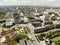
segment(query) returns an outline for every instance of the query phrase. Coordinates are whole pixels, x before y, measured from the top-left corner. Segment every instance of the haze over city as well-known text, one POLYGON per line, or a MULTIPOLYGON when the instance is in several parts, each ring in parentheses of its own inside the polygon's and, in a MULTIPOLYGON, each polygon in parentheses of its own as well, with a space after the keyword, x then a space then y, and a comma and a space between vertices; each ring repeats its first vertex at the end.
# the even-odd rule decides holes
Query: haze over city
POLYGON ((13 5, 32 5, 45 6, 49 6, 56 7, 60 7, 60 0, 0 0, 0 6, 4 6, 13 5))

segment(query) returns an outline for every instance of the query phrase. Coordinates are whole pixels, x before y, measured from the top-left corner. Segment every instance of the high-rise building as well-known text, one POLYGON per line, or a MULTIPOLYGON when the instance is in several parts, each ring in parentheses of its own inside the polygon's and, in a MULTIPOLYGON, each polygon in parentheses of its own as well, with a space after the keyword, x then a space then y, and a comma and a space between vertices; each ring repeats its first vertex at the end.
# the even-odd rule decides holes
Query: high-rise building
POLYGON ((19 15, 18 11, 15 11, 13 14, 14 19, 15 23, 16 24, 20 23, 20 13, 19 15))
POLYGON ((44 17, 45 15, 44 19, 45 21, 49 21, 49 17, 50 17, 47 12, 44 12, 44 17))
POLYGON ((48 21, 49 21, 49 17, 50 17, 47 12, 44 12, 43 17, 43 21, 42 26, 44 26, 45 22, 48 21))

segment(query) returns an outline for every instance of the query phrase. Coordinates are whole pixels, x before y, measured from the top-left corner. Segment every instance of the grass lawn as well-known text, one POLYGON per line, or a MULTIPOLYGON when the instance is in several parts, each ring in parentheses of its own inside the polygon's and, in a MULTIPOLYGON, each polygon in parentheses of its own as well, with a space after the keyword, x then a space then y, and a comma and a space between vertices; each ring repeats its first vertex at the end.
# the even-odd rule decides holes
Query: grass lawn
POLYGON ((60 36, 59 36, 57 37, 56 37, 51 40, 56 41, 60 40, 60 36))
POLYGON ((52 41, 59 40, 60 38, 60 30, 56 30, 58 31, 48 32, 50 33, 45 33, 38 35, 37 34, 37 38, 40 40, 43 40, 44 38, 44 37, 54 40, 52 41))
POLYGON ((25 34, 28 34, 28 31, 26 30, 24 30, 25 34))
POLYGON ((19 34, 20 35, 16 36, 15 41, 19 42, 19 40, 23 39, 27 39, 28 41, 29 37, 27 35, 23 35, 19 34))
POLYGON ((12 41, 14 42, 10 43, 10 45, 17 45, 17 42, 16 41, 12 41))
POLYGON ((27 34, 28 34, 28 28, 26 27, 22 28, 24 29, 24 33, 27 34))
POLYGON ((54 44, 49 44, 52 45, 60 45, 60 30, 56 30, 58 31, 55 31, 47 33, 41 34, 36 36, 36 40, 37 38, 38 42, 44 40, 44 37, 48 38, 52 40, 54 44))

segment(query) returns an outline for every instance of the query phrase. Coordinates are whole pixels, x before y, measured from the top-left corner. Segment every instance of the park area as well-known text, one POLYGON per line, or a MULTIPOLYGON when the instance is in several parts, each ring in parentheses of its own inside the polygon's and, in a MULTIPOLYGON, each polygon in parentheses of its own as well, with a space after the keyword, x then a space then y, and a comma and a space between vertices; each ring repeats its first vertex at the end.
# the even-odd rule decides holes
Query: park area
POLYGON ((13 29, 17 31, 18 33, 23 34, 28 34, 29 31, 27 27, 25 26, 21 26, 19 25, 13 28, 13 29))
POLYGON ((4 19, 6 15, 6 12, 0 12, 0 19, 4 19))
MULTIPOLYGON (((46 33, 42 33, 42 34, 36 36, 36 38, 39 42, 43 40, 45 40, 45 37, 47 39, 48 38, 56 45, 57 42, 57 45, 60 45, 60 30, 57 29, 56 31, 51 31, 46 33)), ((51 43, 51 45, 52 45, 52 44, 51 43)))

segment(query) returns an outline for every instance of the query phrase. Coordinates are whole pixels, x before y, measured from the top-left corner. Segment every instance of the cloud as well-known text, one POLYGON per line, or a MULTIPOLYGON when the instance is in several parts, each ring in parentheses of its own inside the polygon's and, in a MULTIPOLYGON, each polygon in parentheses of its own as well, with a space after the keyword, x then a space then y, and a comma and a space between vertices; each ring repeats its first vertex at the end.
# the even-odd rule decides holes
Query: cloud
POLYGON ((53 0, 48 0, 51 1, 55 1, 53 0))

